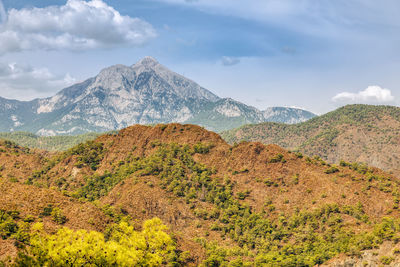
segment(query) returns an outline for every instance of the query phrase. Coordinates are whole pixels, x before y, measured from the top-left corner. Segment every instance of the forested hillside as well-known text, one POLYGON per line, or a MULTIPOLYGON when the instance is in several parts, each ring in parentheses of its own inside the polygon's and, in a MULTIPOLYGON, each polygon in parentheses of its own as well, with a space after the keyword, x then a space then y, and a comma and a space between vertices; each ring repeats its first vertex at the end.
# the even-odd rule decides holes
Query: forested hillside
POLYGON ((258 141, 267 144, 277 144, 287 149, 299 151, 309 155, 316 155, 332 163, 337 163, 341 160, 360 162, 400 174, 400 108, 392 106, 349 105, 302 123, 291 125, 272 123, 264 123, 244 126, 240 128, 222 133, 222 137, 230 143, 239 142, 243 140, 250 141, 258 141))
POLYGON ((0 139, 10 140, 22 146, 31 148, 35 148, 52 151, 61 151, 66 150, 80 143, 95 139, 97 137, 101 134, 97 133, 91 133, 79 135, 71 136, 65 136, 67 135, 59 136, 39 136, 31 133, 25 132, 13 132, 9 133, 0 133, 0 139))
POLYGON ((64 265, 80 266, 85 265, 188 266, 313 266, 324 263, 328 264, 350 260, 378 264, 400 262, 400 214, 399 210, 400 192, 400 180, 384 171, 364 165, 344 161, 339 165, 332 165, 319 158, 291 152, 277 146, 246 142, 231 146, 218 135, 193 125, 170 124, 153 126, 132 126, 117 133, 103 135, 92 141, 80 144, 64 152, 54 154, 38 153, 7 141, 0 144, 1 177, 0 182, 0 258, 6 266, 14 263, 21 266, 64 265))

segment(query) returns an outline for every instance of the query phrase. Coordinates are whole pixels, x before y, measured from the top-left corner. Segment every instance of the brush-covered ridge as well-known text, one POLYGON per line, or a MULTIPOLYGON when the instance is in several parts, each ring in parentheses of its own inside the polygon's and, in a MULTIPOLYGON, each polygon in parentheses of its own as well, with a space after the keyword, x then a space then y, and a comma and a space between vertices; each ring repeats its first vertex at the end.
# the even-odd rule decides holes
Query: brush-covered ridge
MULTIPOLYGON (((393 261, 399 260, 395 244, 400 238, 399 212, 400 182, 396 177, 378 169, 355 163, 343 162, 339 165, 331 165, 318 157, 311 158, 299 153, 292 153, 275 145, 245 142, 230 147, 219 135, 192 125, 169 124, 151 127, 134 125, 115 134, 108 134, 55 155, 43 155, 43 162, 32 167, 31 175, 23 174, 17 182, 1 177, 1 196, 10 196, 1 202, 8 221, 13 221, 18 227, 4 239, 11 248, 13 242, 18 245, 10 255, 15 257, 17 250, 21 252, 16 262, 22 264, 30 260, 37 263, 65 262, 66 258, 39 257, 43 251, 50 255, 48 247, 40 247, 35 240, 58 240, 80 236, 90 244, 89 240, 104 240, 104 251, 114 245, 131 252, 130 263, 136 257, 149 260, 148 264, 223 266, 312 266, 334 260, 339 257, 359 257, 364 251, 377 249, 388 241, 394 249, 383 256, 393 261), (122 240, 131 240, 132 235, 158 245, 151 252, 139 245, 129 246, 122 240), (19 191, 28 192, 25 198, 12 198, 7 189, 12 185, 19 191), (19 203, 27 197, 38 199, 32 211, 19 203), (17 238, 19 229, 25 229, 27 234, 24 243, 17 238), (60 196, 52 200, 37 198, 35 194, 60 196), (25 223, 25 216, 31 216, 33 221, 25 223), (157 233, 149 237, 145 233, 150 232, 157 233), (22 215, 13 216, 13 211, 22 215)), ((88 255, 76 253, 71 257, 80 262, 88 255)), ((109 265, 115 258, 97 256, 109 265)), ((6 166, 2 172, 18 167, 6 166)), ((17 156, 4 149, 9 156, 17 156)), ((138 261, 139 266, 147 263, 138 261)))

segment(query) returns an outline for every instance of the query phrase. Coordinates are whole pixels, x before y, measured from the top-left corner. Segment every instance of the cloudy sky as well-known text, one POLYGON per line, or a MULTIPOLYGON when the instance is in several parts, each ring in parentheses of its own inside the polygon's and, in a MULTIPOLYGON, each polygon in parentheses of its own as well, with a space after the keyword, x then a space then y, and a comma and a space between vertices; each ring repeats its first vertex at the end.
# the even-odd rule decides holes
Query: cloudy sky
POLYGON ((344 104, 361 103, 400 105, 400 11, 400 1, 396 0, 218 0, 34 0, 0 0, 0 96, 23 100, 51 96, 64 87, 96 75, 102 68, 115 64, 131 65, 144 56, 152 56, 171 69, 188 77, 222 97, 230 97, 261 109, 271 106, 292 106, 301 107, 317 113, 324 113, 344 104))

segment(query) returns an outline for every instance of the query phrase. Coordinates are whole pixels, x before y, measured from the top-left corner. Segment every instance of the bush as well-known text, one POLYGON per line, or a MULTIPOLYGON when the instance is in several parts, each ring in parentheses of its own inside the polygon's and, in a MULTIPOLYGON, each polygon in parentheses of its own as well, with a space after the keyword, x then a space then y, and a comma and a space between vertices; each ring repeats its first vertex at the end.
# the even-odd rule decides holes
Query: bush
POLYGON ((193 153, 205 154, 209 153, 210 149, 214 147, 214 145, 212 144, 199 143, 201 142, 198 143, 193 146, 193 153))
POLYGON ((51 214, 53 221, 59 224, 63 224, 67 221, 67 217, 63 215, 62 211, 61 209, 56 207, 52 209, 51 214))
POLYGON ((391 264, 394 260, 394 258, 390 256, 381 256, 380 258, 380 262, 385 265, 387 265, 391 264))
POLYGON ((240 192, 237 193, 237 197, 239 200, 243 200, 249 196, 250 195, 250 191, 248 190, 244 190, 246 191, 240 192))
POLYGON ((269 162, 272 163, 276 163, 281 162, 283 163, 287 161, 284 158, 283 154, 280 153, 270 159, 269 162))
POLYGON ((300 152, 295 152, 295 156, 298 158, 303 158, 303 154, 300 152))
POLYGON ((42 213, 40 213, 40 217, 44 217, 49 216, 51 215, 53 210, 53 206, 52 204, 48 204, 45 208, 44 206, 42 213))
POLYGON ((12 211, 0 210, 0 237, 3 239, 7 239, 11 237, 17 233, 19 229, 19 225, 18 225, 17 221, 19 218, 19 212, 14 210, 12 211))
POLYGON ((334 173, 339 172, 339 169, 335 166, 331 166, 331 167, 325 170, 326 175, 327 174, 331 174, 334 173))

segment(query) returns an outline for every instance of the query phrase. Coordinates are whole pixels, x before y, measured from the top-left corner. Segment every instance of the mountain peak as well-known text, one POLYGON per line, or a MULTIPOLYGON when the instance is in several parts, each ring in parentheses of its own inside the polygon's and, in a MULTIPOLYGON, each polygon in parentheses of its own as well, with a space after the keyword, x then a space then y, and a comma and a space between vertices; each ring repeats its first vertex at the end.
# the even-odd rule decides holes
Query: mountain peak
POLYGON ((145 57, 136 63, 135 66, 141 65, 144 66, 152 67, 159 64, 159 62, 154 58, 150 56, 147 56, 145 57))

